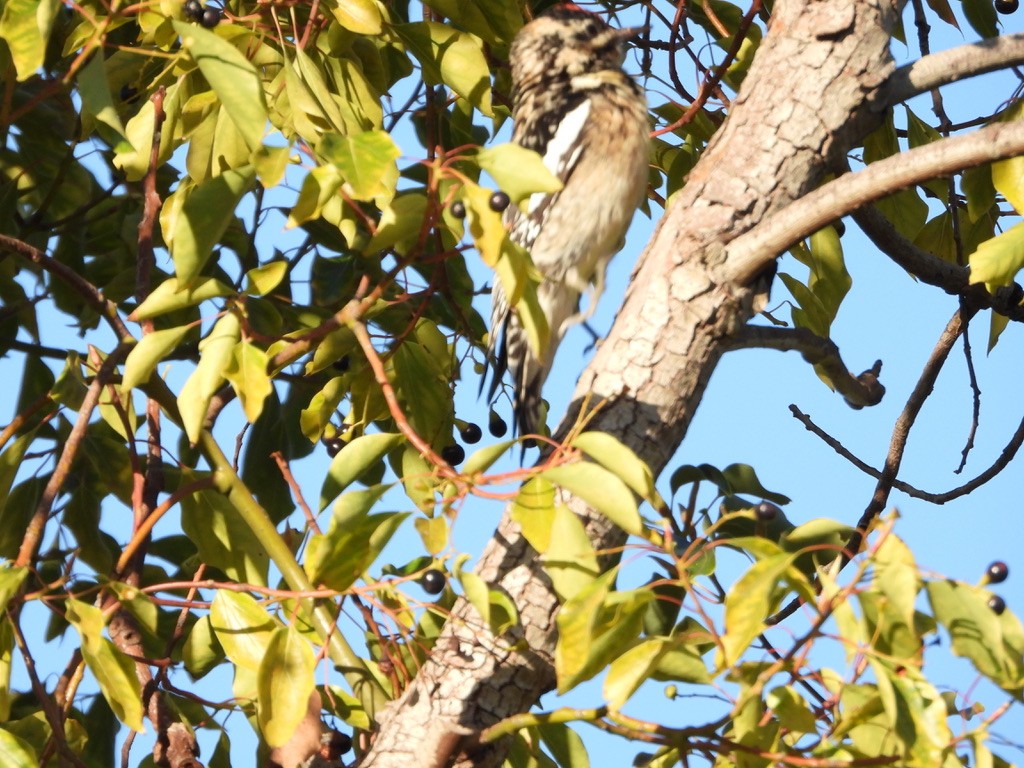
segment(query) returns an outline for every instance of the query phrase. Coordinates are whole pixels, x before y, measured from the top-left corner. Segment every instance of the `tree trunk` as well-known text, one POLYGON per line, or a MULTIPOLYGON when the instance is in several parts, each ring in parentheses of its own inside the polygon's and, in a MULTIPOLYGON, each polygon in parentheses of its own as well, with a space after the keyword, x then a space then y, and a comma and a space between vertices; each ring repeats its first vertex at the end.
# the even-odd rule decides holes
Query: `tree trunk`
MULTIPOLYGON (((671 200, 636 269, 623 307, 608 337, 580 379, 566 424, 588 394, 592 405, 605 401, 589 428, 614 434, 660 474, 678 447, 721 355, 753 314, 757 286, 730 282, 725 246, 819 185, 835 162, 881 122, 880 92, 895 67, 889 51, 890 34, 904 3, 897 0, 777 0, 767 34, 726 119, 682 189, 671 200)), ((481 729, 511 715, 527 711, 554 683, 555 615, 559 604, 531 549, 507 514, 483 555, 477 573, 494 587, 506 590, 519 608, 521 625, 500 638, 490 635, 473 608, 461 600, 418 677, 382 717, 376 741, 361 766, 498 766, 507 751, 501 743, 480 746, 476 738, 481 729)), ((585 517, 596 550, 614 549, 623 543, 626 535, 577 499, 567 499, 572 509, 585 517)))

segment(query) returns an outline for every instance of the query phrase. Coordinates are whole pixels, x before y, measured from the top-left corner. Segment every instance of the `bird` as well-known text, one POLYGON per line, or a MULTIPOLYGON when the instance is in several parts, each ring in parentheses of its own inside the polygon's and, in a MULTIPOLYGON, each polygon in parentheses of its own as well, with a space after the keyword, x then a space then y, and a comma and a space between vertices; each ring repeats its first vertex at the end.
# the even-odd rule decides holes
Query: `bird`
POLYGON ((600 16, 572 4, 558 4, 521 27, 510 47, 512 94, 513 142, 538 153, 548 169, 563 183, 559 192, 531 194, 522 207, 510 205, 503 214, 510 239, 529 252, 541 279, 537 289, 537 301, 551 329, 543 349, 531 349, 525 329, 499 281, 492 287, 492 314, 487 356, 493 368, 488 400, 492 403, 506 370, 512 377, 514 422, 520 435, 542 434, 545 426, 542 387, 553 365, 556 350, 568 328, 589 318, 604 288, 607 264, 622 246, 632 216, 647 196, 650 132, 645 90, 623 69, 627 42, 643 30, 632 28, 614 29, 600 16), (582 294, 588 294, 587 308, 580 312, 582 294))

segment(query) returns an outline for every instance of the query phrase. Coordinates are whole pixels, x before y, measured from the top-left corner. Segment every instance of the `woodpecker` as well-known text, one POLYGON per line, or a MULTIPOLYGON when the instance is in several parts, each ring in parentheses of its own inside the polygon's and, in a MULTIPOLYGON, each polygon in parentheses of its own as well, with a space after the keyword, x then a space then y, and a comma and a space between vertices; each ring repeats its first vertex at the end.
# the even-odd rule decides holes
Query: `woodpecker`
POLYGON ((632 216, 645 197, 648 177, 649 131, 647 105, 643 89, 622 69, 627 41, 641 30, 611 28, 601 17, 571 4, 557 5, 524 26, 513 41, 510 52, 512 91, 513 141, 540 154, 546 167, 564 183, 560 192, 532 194, 524 210, 513 204, 503 214, 511 239, 527 250, 542 278, 536 292, 551 331, 545 347, 538 353, 530 347, 524 328, 499 281, 493 287, 489 357, 494 367, 490 390, 491 403, 506 369, 513 379, 515 423, 520 434, 540 434, 544 428, 541 391, 553 363, 555 351, 568 328, 590 317, 602 292, 607 265, 622 244, 632 216), (579 310, 582 294, 589 294, 586 309, 579 310))

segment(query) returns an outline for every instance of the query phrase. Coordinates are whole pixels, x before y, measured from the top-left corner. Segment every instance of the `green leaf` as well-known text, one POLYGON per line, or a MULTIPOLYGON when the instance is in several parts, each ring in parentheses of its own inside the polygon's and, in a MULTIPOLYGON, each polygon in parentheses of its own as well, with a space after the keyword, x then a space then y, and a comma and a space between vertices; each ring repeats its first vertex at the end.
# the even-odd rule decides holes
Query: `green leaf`
MULTIPOLYGON (((341 592, 349 588, 373 563, 381 551, 410 513, 387 512, 357 517, 347 514, 340 500, 327 532, 321 535, 314 535, 308 544, 305 567, 312 582, 341 592)), ((365 499, 373 499, 374 493, 378 498, 383 491, 373 490, 360 492, 365 499)), ((354 494, 345 494, 343 500, 354 494)))
POLYGON ((384 210, 381 215, 376 231, 364 250, 369 253, 393 247, 400 253, 405 253, 417 239, 422 228, 427 205, 426 196, 418 192, 412 192, 397 195, 384 210))
POLYGON ((483 52, 481 41, 476 37, 436 22, 419 22, 408 24, 395 25, 394 29, 421 65, 425 81, 430 85, 445 84, 485 115, 492 116, 490 80, 490 70, 483 52))
POLYGON ((968 169, 963 173, 961 185, 963 193, 966 198, 968 215, 971 221, 976 221, 989 212, 996 203, 996 194, 992 179, 992 167, 987 164, 968 169))
POLYGON ((287 146, 276 146, 272 147, 263 145, 253 154, 252 161, 261 185, 266 189, 273 189, 282 183, 288 166, 291 161, 291 148, 287 146))
POLYGON ((335 0, 329 4, 331 12, 340 25, 352 32, 364 35, 376 35, 382 33, 382 18, 380 10, 373 0, 335 0))
POLYGON ((418 518, 414 521, 414 525, 421 538, 426 552, 432 556, 438 556, 449 544, 449 528, 447 518, 442 515, 431 518, 418 518))
POLYGON ((1013 692, 1019 700, 1024 693, 1024 632, 1019 621, 1008 610, 997 616, 987 604, 991 594, 988 590, 953 581, 929 581, 926 590, 935 618, 949 633, 954 654, 969 659, 980 673, 1005 690, 1013 692))
POLYGON ((196 546, 201 560, 220 569, 230 578, 243 584, 266 585, 269 563, 269 558, 264 545, 252 532, 226 495, 217 490, 202 490, 184 497, 181 502, 181 520, 182 530, 196 546))
POLYGON ((490 589, 485 581, 475 574, 467 571, 460 571, 457 575, 466 598, 474 607, 493 635, 500 636, 517 623, 518 615, 515 605, 505 591, 496 589, 490 589))
POLYGON ((373 433, 356 438, 346 445, 333 457, 321 490, 319 509, 323 510, 334 499, 390 451, 402 443, 403 437, 396 433, 373 433))
POLYGON ((182 48, 190 54, 251 151, 255 151, 260 148, 268 119, 268 115, 261 77, 251 62, 234 46, 218 35, 197 25, 175 20, 172 25, 181 39, 182 48))
POLYGON ((725 602, 725 624, 726 630, 721 639, 722 644, 717 655, 716 665, 720 668, 730 667, 736 663, 752 642, 766 627, 764 620, 769 614, 772 594, 778 583, 787 573, 795 556, 787 553, 766 557, 755 563, 729 590, 725 602))
POLYGON ((218 589, 210 609, 210 622, 217 639, 229 659, 235 664, 255 672, 259 669, 271 639, 279 627, 279 623, 262 608, 250 594, 218 589))
POLYGON ((663 638, 654 638, 638 644, 613 660, 610 665, 603 687, 603 695, 610 710, 617 711, 621 709, 632 694, 648 679, 664 653, 670 646, 671 642, 663 638))
POLYGON ((389 133, 382 130, 372 130, 352 135, 326 134, 317 146, 318 153, 337 167, 357 200, 375 201, 382 209, 394 196, 399 174, 396 160, 402 154, 389 133))
POLYGON ((272 292, 281 282, 288 273, 289 263, 284 260, 275 260, 261 266, 248 271, 246 275, 247 285, 244 293, 256 296, 264 296, 272 292))
POLYGON ((949 4, 948 0, 927 0, 928 6, 938 15, 941 20, 954 27, 959 29, 959 25, 953 12, 949 4))
POLYGON ((141 685, 135 673, 135 663, 121 652, 103 635, 104 621, 103 613, 96 607, 72 598, 65 603, 67 619, 77 630, 81 638, 81 650, 84 661, 97 680, 103 695, 119 720, 134 731, 142 732, 144 711, 141 685))
POLYGON ((594 580, 600 572, 596 553, 580 518, 563 504, 554 504, 554 490, 545 478, 535 477, 523 485, 511 509, 511 516, 520 526, 528 542, 541 556, 541 561, 559 598, 564 602, 577 594, 594 580))
POLYGON ((541 155, 512 142, 478 150, 476 158, 479 167, 488 172, 497 183, 500 189, 506 193, 513 203, 517 203, 535 193, 552 193, 560 191, 563 186, 562 182, 545 166, 541 155))
POLYGON ((5 566, 0 568, 0 616, 4 616, 7 606, 10 601, 19 591, 28 573, 28 569, 24 567, 5 566))
POLYGON ((181 649, 181 659, 190 675, 195 679, 201 678, 214 668, 225 658, 225 654, 215 636, 209 614, 199 617, 190 630, 181 649))
POLYGON ((987 352, 991 352, 997 343, 999 338, 1008 325, 1009 318, 992 310, 990 321, 990 327, 987 352))
MULTIPOLYGON (((1024 157, 1019 156, 996 162, 991 165, 991 181, 995 188, 1011 205, 1018 214, 1024 213, 1024 157)), ((1000 117, 1001 122, 1024 120, 1024 109, 1018 104, 1000 117)))
POLYGON ((56 16, 63 4, 58 0, 6 0, 0 20, 0 36, 6 43, 17 74, 17 81, 24 81, 36 74, 43 65, 50 36, 56 16))
POLYGON ((338 169, 332 165, 315 167, 305 176, 297 201, 289 213, 286 228, 293 228, 320 216, 323 208, 328 202, 333 199, 343 183, 342 177, 338 169))
POLYGON ((133 347, 126 360, 122 380, 122 387, 126 392, 148 381, 156 367, 170 353, 176 349, 191 329, 190 325, 149 332, 133 347))
POLYGON ((129 319, 136 322, 157 317, 161 315, 194 306, 211 299, 233 295, 234 290, 213 277, 201 277, 188 284, 181 282, 176 278, 171 277, 160 282, 141 304, 129 315, 129 319))
POLYGON ((198 442, 210 401, 224 381, 224 374, 231 361, 234 349, 240 338, 241 330, 238 317, 232 312, 228 312, 219 319, 208 335, 199 345, 201 355, 198 365, 182 387, 177 402, 182 421, 182 426, 192 445, 198 442))
POLYGON ((111 93, 104 58, 98 51, 78 73, 78 87, 82 102, 82 110, 83 128, 94 120, 110 129, 121 138, 127 140, 125 129, 115 106, 111 93))
POLYGON ((805 700, 792 686, 779 686, 771 690, 766 698, 766 703, 784 728, 799 733, 817 733, 817 719, 805 700))
POLYGON ((1000 287, 1010 284, 1024 265, 1024 224, 1017 224, 1008 230, 980 244, 976 251, 969 257, 970 275, 970 284, 984 283, 990 292, 994 292, 1000 287))
POLYGON ((557 763, 560 768, 590 768, 590 763, 584 743, 581 737, 568 724, 541 724, 536 727, 543 742, 557 763))
POLYGON ((292 626, 277 628, 271 636, 257 676, 258 701, 257 718, 262 733, 267 744, 272 747, 282 746, 291 738, 297 727, 306 716, 309 698, 315 688, 315 676, 316 658, 309 642, 292 626))
POLYGON ((980 35, 987 38, 998 36, 996 11, 993 3, 988 0, 961 0, 964 13, 971 27, 980 35))
POLYGON ((635 498, 627 485, 618 477, 609 471, 594 463, 584 461, 571 464, 565 464, 545 470, 539 475, 582 499, 629 534, 637 535, 641 533, 643 526, 635 498))
POLYGON ((251 165, 236 169, 230 169, 201 183, 191 191, 185 200, 180 213, 176 218, 172 242, 170 246, 177 276, 180 284, 191 285, 205 265, 213 249, 234 219, 234 212, 243 195, 249 191, 255 176, 255 168, 251 165))
POLYGON ((489 445, 483 446, 472 453, 462 465, 461 470, 464 475, 471 478, 476 475, 484 473, 512 447, 517 444, 518 440, 508 440, 489 445))
POLYGON ((572 446, 584 452, 588 456, 621 479, 632 491, 658 509, 664 508, 665 504, 655 487, 655 478, 647 464, 630 449, 615 437, 607 433, 590 431, 581 433, 571 442, 572 446))
POLYGON ((39 760, 32 746, 4 728, 0 728, 0 763, 7 768, 38 768, 39 760))
POLYGON ((230 382, 238 397, 248 422, 254 423, 262 411, 264 403, 274 389, 267 371, 269 360, 267 353, 250 342, 242 340, 235 346, 228 364, 224 371, 225 378, 230 382))
POLYGON ((610 587, 615 577, 614 570, 602 575, 564 604, 557 617, 559 636, 555 657, 555 661, 559 692, 564 692, 596 675, 632 646, 642 629, 643 617, 647 607, 654 598, 650 590, 644 589, 621 592, 611 592, 610 587))

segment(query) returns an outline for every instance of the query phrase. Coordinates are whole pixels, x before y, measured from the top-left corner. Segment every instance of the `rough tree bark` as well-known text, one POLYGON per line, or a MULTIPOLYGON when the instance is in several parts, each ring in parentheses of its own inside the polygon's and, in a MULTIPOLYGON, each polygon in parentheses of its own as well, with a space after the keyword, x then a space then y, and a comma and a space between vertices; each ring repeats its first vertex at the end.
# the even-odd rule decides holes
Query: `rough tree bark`
MULTIPOLYGON (((878 125, 892 99, 944 81, 940 76, 916 83, 908 70, 896 71, 889 49, 890 33, 905 3, 901 0, 777 0, 765 39, 725 122, 690 175, 685 187, 673 198, 638 263, 623 306, 608 337, 580 379, 565 424, 571 424, 585 398, 601 405, 589 428, 614 434, 660 474, 682 440, 717 363, 754 313, 756 273, 804 233, 798 225, 790 238, 768 253, 754 234, 793 203, 819 187, 827 174, 844 166, 846 153, 878 125), (729 244, 749 232, 748 247, 730 249, 729 244)), ((491 585, 505 590, 519 607, 521 626, 501 637, 491 636, 471 606, 463 601, 456 606, 433 653, 412 684, 382 717, 374 745, 360 766, 500 766, 506 750, 501 743, 481 745, 476 737, 481 729, 511 715, 527 711, 554 683, 555 615, 559 604, 526 541, 506 514, 476 570, 491 585)), ((623 544, 626 534, 570 497, 568 505, 585 519, 596 550, 611 550, 623 544)), ((1024 131, 1012 129, 999 157, 1024 151, 1024 131)), ((966 290, 966 275, 949 273, 958 290, 966 290)), ((854 209, 838 207, 814 228, 854 209)), ((996 66, 979 56, 972 74, 996 66)), ((997 62, 1021 56, 994 52, 985 48, 997 62)), ((945 82, 958 78, 947 66, 945 82)))

